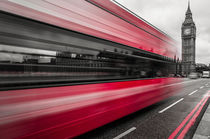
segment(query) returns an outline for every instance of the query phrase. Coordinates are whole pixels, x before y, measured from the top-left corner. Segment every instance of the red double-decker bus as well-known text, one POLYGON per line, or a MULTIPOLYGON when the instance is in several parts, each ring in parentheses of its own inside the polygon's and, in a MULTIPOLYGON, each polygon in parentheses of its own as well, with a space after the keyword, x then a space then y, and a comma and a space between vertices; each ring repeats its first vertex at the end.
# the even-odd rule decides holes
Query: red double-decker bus
POLYGON ((114 0, 64 0, 60 1, 54 0, 0 0, 0 7, 0 85, 0 136, 4 138, 72 138, 146 107, 164 99, 172 95, 174 89, 170 84, 179 82, 178 80, 172 77, 176 72, 176 64, 174 58, 177 54, 176 45, 172 39, 164 33, 130 11, 125 8, 114 0))

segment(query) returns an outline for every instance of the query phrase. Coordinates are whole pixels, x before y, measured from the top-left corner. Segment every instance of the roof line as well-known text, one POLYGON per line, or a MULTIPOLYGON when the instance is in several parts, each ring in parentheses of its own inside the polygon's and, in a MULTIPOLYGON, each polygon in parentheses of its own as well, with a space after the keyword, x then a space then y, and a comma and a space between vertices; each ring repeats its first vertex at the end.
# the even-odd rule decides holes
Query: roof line
POLYGON ((168 37, 173 40, 173 38, 158 28, 150 23, 146 20, 141 17, 126 7, 115 0, 112 0, 110 1, 116 4, 128 12, 141 20, 146 23, 153 27, 155 29, 168 37))

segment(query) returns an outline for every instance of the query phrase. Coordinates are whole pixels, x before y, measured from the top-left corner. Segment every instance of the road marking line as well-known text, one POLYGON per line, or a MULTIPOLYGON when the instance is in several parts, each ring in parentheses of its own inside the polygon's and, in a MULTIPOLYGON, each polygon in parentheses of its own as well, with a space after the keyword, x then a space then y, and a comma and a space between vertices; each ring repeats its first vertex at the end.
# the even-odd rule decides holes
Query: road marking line
POLYGON ((201 89, 205 86, 201 86, 200 89, 201 89))
POLYGON ((175 105, 183 100, 185 98, 182 98, 180 99, 167 107, 160 111, 158 112, 161 113, 162 113, 175 105))
POLYGON ((199 90, 196 90, 194 91, 187 95, 189 95, 189 96, 193 94, 199 90))
POLYGON ((133 127, 128 130, 113 138, 114 139, 119 139, 123 137, 133 131, 136 130, 136 127, 133 127))
POLYGON ((174 139, 178 134, 178 139, 183 138, 185 137, 183 137, 189 129, 194 123, 196 118, 197 118, 200 113, 201 110, 207 101, 209 97, 210 96, 206 97, 208 96, 204 96, 201 100, 187 116, 181 123, 174 131, 169 137, 168 139, 174 139))
POLYGON ((206 97, 205 101, 201 104, 197 112, 196 113, 195 112, 193 116, 188 123, 184 128, 180 134, 177 139, 183 139, 186 134, 189 130, 194 124, 195 123, 197 118, 200 114, 202 110, 204 107, 204 106, 207 102, 209 98, 210 97, 206 97))
POLYGON ((191 80, 189 81, 185 81, 177 83, 170 84, 168 85, 164 85, 163 87, 173 86, 176 85, 183 84, 191 82, 200 81, 198 80, 191 80))

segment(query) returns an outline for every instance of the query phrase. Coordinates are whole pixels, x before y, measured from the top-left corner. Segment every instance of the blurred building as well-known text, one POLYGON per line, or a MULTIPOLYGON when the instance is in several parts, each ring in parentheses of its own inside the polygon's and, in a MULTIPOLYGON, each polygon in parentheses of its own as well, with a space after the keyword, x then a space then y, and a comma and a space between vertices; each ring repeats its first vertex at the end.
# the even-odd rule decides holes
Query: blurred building
POLYGON ((198 68, 202 68, 206 67, 207 69, 207 65, 202 63, 197 63, 196 65, 196 69, 198 66, 198 68))
POLYGON ((196 31, 196 27, 192 17, 192 13, 190 8, 190 4, 188 4, 188 8, 185 15, 186 15, 185 20, 182 25, 182 29, 181 27, 182 33, 182 67, 182 74, 187 75, 191 72, 195 71, 196 66, 195 63, 195 49, 196 31))
POLYGON ((204 71, 209 71, 210 69, 206 64, 198 63, 196 65, 196 72, 201 73, 204 71))

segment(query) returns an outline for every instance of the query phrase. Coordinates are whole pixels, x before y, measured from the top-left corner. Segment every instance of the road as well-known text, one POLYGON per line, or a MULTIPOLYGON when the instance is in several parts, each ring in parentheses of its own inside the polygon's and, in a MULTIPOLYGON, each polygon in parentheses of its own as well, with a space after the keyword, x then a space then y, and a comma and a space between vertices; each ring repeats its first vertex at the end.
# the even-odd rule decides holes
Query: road
POLYGON ((104 126, 87 133, 76 138, 99 139, 113 139, 111 138, 117 139, 121 138, 130 139, 163 139, 171 137, 171 138, 176 137, 181 137, 186 130, 185 130, 188 126, 191 132, 188 132, 185 137, 190 138, 193 134, 194 129, 198 125, 194 124, 191 128, 190 123, 192 126, 193 119, 196 115, 196 113, 201 115, 203 114, 197 112, 201 109, 204 112, 205 107, 209 101, 204 102, 204 98, 206 94, 210 91, 210 79, 198 79, 194 80, 184 79, 182 83, 182 89, 178 90, 176 94, 169 98, 151 106, 113 122, 104 126), (202 109, 199 107, 204 106, 202 109))

